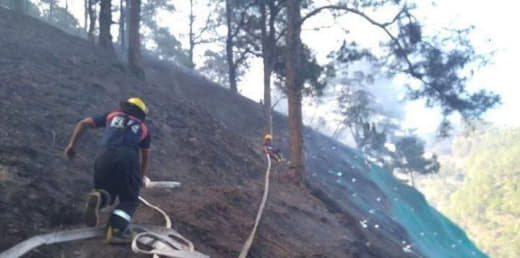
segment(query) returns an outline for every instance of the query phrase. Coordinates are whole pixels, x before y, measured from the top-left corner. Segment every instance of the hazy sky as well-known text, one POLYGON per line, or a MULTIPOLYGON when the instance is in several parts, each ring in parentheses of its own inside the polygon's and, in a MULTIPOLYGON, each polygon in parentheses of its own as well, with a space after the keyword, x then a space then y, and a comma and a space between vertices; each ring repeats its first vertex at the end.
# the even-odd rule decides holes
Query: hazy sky
MULTIPOLYGON (((520 110, 520 103, 518 99, 520 95, 519 82, 517 74, 518 60, 520 60, 520 35, 514 25, 520 24, 520 17, 518 13, 520 6, 520 1, 502 0, 491 1, 479 0, 435 0, 436 6, 431 8, 421 8, 425 22, 432 27, 451 27, 461 25, 475 25, 475 30, 471 38, 477 51, 486 52, 497 50, 492 63, 482 69, 472 78, 468 85, 470 89, 485 88, 493 91, 501 95, 503 103, 500 107, 490 112, 484 117, 500 125, 520 126, 520 120, 514 114, 520 110)), ((423 111, 419 112, 419 104, 410 104, 407 112, 411 124, 419 124, 423 111)))
MULTIPOLYGON (((430 1, 418 1, 417 16, 425 25, 425 32, 435 32, 442 28, 451 28, 475 25, 475 29, 471 36, 471 40, 477 51, 485 53, 495 50, 496 54, 493 59, 493 63, 481 69, 468 84, 468 89, 473 90, 484 88, 494 91, 502 96, 503 104, 498 108, 487 113, 485 118, 501 125, 520 126, 520 120, 513 116, 514 112, 520 109, 520 103, 517 99, 520 95, 518 80, 515 74, 517 63, 520 58, 520 37, 513 25, 520 24, 520 17, 517 12, 520 8, 520 1, 497 0, 492 2, 481 0, 436 0, 434 4, 430 1)), ((438 109, 425 109, 423 100, 406 104, 404 126, 419 128, 419 133, 433 133, 438 125, 441 118, 438 109)), ((319 57, 323 57, 332 49, 337 48, 343 39, 343 34, 336 27, 316 32, 311 30, 303 31, 302 36, 303 40, 315 50, 319 57)), ((350 36, 359 39, 363 39, 365 44, 370 45, 376 48, 379 41, 384 35, 370 27, 366 22, 353 18, 339 24, 355 24, 355 29, 351 29, 350 36)), ((317 17, 310 21, 316 23, 332 24, 325 18, 317 17)), ((306 24, 307 30, 316 26, 312 24, 306 24)), ((378 17, 378 20, 384 21, 386 19, 378 17)), ((398 87, 394 84, 387 87, 398 87)))
MULTIPOLYGON (((475 30, 472 35, 471 39, 478 52, 496 51, 493 62, 478 72, 468 84, 469 88, 473 90, 484 88, 491 90, 501 95, 503 103, 500 107, 487 113, 485 118, 499 125, 520 126, 520 120, 513 115, 520 109, 517 73, 518 61, 520 57, 520 37, 517 29, 514 25, 520 24, 520 16, 518 12, 520 8, 520 1, 510 0, 497 0, 493 1, 479 0, 437 0, 433 1, 418 1, 417 15, 425 25, 426 32, 439 30, 444 27, 450 28, 471 25, 475 25, 475 30)), ((327 15, 320 15, 308 21, 303 29, 302 38, 315 52, 319 60, 324 62, 328 53, 338 47, 346 35, 339 29, 338 20, 336 23, 327 15), (311 28, 322 25, 334 25, 330 28, 315 31, 311 28)), ((421 101, 406 104, 404 124, 409 127, 415 127, 419 129, 419 133, 431 133, 435 130, 440 118, 438 110, 426 109, 421 101)), ((239 89, 244 95, 258 101, 263 95, 261 62, 253 60, 247 74, 240 84, 239 89)), ((384 39, 384 35, 372 29, 364 22, 355 18, 344 18, 339 24, 352 24, 356 28, 351 31, 348 37, 355 37, 376 48, 380 39, 384 39)), ((176 14, 166 14, 160 19, 176 26, 172 31, 178 36, 185 35, 187 31, 188 0, 177 0, 173 2, 177 10, 176 14)), ((82 25, 83 1, 75 0, 69 0, 69 7, 82 25)), ((209 10, 205 8, 198 8, 196 13, 203 18, 209 10)), ((387 85, 395 92, 396 83, 387 85)), ((319 0, 317 6, 321 3, 327 4, 327 0, 319 0)), ((197 55, 203 54, 203 49, 199 48, 197 55)), ((186 38, 181 39, 187 48, 186 38)), ((383 21, 385 17, 378 17, 383 21)), ((66 0, 62 0, 63 6, 66 0)))

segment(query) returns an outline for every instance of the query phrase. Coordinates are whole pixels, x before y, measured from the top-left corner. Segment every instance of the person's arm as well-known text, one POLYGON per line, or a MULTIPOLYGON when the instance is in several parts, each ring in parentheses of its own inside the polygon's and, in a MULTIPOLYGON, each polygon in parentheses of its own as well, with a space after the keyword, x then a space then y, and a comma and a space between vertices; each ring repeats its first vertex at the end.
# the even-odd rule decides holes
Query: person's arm
POLYGON ((144 177, 147 175, 148 171, 148 155, 149 151, 145 149, 141 149, 141 179, 144 184, 144 177))
POLYGON ((75 149, 77 142, 81 136, 84 132, 86 128, 93 128, 95 125, 91 117, 87 118, 85 118, 77 123, 77 124, 70 139, 68 146, 65 148, 64 155, 66 159, 73 159, 75 156, 75 149))
POLYGON ((146 127, 144 125, 143 127, 146 134, 146 135, 139 145, 140 149, 141 163, 141 183, 144 188, 146 186, 146 182, 148 171, 148 166, 149 154, 151 143, 151 137, 146 127))

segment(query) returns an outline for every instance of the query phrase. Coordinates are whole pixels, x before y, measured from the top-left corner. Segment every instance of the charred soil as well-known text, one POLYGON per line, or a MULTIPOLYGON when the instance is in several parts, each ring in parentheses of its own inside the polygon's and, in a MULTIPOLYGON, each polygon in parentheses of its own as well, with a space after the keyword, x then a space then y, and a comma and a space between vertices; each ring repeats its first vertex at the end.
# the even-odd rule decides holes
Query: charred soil
MULTIPOLYGON (((98 149, 100 131, 90 131, 81 139, 75 161, 65 161, 61 155, 76 122, 84 117, 117 109, 120 100, 133 95, 142 96, 147 102, 151 111, 148 121, 152 136, 150 177, 155 180, 174 180, 182 182, 183 187, 173 190, 143 190, 142 195, 163 208, 172 218, 175 228, 193 242, 198 250, 213 257, 236 257, 251 229, 262 194, 265 158, 259 149, 263 120, 259 104, 236 95, 185 69, 149 58, 145 61, 147 80, 141 80, 131 75, 116 57, 97 48, 86 40, 74 37, 32 18, 15 14, 0 8, 0 127, 0 251, 34 235, 59 230, 82 227, 80 217, 85 195, 91 188, 94 158, 98 149)), ((273 167, 272 186, 265 212, 249 257, 406 257, 397 242, 375 231, 364 230, 359 223, 360 212, 355 209, 346 209, 330 199, 330 191, 315 183, 301 189, 283 181, 287 167, 277 164, 273 167)), ((116 247, 105 245, 100 238, 43 247, 31 252, 27 257, 135 257, 128 247, 116 247)), ((324 136, 308 131, 309 170, 318 170, 323 163, 334 162, 316 154, 319 145, 312 140, 324 136)), ((139 223, 162 224, 160 216, 142 206, 137 211, 135 221, 139 223)), ((287 134, 285 118, 278 115, 274 119, 282 140, 287 134)))

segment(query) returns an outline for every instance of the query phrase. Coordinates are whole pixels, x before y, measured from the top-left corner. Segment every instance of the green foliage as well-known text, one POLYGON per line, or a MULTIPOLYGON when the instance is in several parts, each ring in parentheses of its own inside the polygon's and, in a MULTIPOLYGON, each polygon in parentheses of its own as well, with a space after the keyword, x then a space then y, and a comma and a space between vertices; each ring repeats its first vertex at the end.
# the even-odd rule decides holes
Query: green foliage
MULTIPOLYGON (((484 132, 473 133, 467 136, 459 137, 454 144, 454 154, 458 160, 451 165, 451 179, 456 178, 452 175, 459 174, 460 180, 461 168, 464 172, 463 181, 456 185, 433 181, 436 187, 422 190, 429 194, 438 208, 463 227, 472 239, 485 251, 493 257, 517 257, 520 251, 520 182, 520 129, 507 129, 499 130, 495 129, 484 132), (452 192, 446 194, 446 188, 452 192)), ((441 176, 450 173, 441 171, 441 176)))
POLYGON ((222 52, 215 52, 210 50, 206 50, 205 54, 205 61, 203 65, 199 70, 199 71, 213 81, 221 85, 229 85, 228 68, 226 57, 222 52))
MULTIPOLYGON (((301 62, 301 70, 298 78, 303 81, 303 86, 302 93, 306 96, 321 96, 324 89, 327 85, 328 80, 334 76, 334 70, 332 66, 324 66, 319 64, 309 46, 303 45, 303 51, 301 62)), ((280 54, 275 62, 274 71, 278 80, 277 86, 280 86, 283 92, 285 92, 286 61, 285 54, 280 54)), ((280 53, 286 53, 286 46, 277 46, 277 52, 280 53)))
POLYGON ((367 91, 362 89, 356 89, 352 87, 345 87, 341 92, 338 101, 340 109, 339 112, 344 118, 342 122, 345 127, 350 129, 350 131, 358 148, 368 155, 367 151, 380 153, 379 151, 386 141, 386 134, 391 133, 386 130, 379 134, 375 128, 380 126, 371 121, 373 117, 377 114, 374 104, 375 103, 374 96, 367 91))
MULTIPOLYGON (((334 63, 349 64, 365 59, 377 65, 384 72, 389 75, 401 74, 409 76, 408 87, 408 98, 412 100, 425 99, 428 106, 439 106, 445 117, 456 111, 466 119, 477 119, 487 110, 494 107, 500 103, 500 97, 496 94, 487 91, 469 92, 466 88, 466 84, 469 77, 475 70, 487 63, 487 56, 476 53, 468 38, 472 28, 455 29, 443 34, 439 32, 434 35, 425 35, 422 30, 422 25, 414 15, 414 6, 406 1, 378 0, 370 1, 366 0, 353 1, 337 0, 337 5, 326 9, 332 9, 335 16, 352 14, 357 15, 374 26, 374 30, 380 30, 389 37, 387 42, 381 42, 381 48, 376 51, 363 49, 355 39, 349 39, 349 43, 344 43, 339 50, 333 53, 334 63), (388 10, 394 10, 395 15, 393 19, 385 21, 379 21, 377 11, 388 10)), ((451 127, 448 119, 444 119, 439 127, 439 135, 446 135, 451 127)))
POLYGON ((152 35, 154 40, 156 44, 154 50, 160 58, 165 59, 172 59, 185 66, 189 66, 190 62, 187 55, 187 51, 182 48, 181 42, 176 39, 169 31, 168 29, 164 28, 157 28, 152 35))
POLYGON ((35 17, 40 17, 41 13, 39 9, 35 4, 28 0, 0 0, 0 7, 11 9, 13 9, 17 6, 14 5, 15 1, 21 1, 23 9, 23 12, 28 15, 35 17))
POLYGON ((25 14, 33 17, 38 18, 69 33, 78 35, 82 35, 82 31, 76 18, 69 12, 64 8, 56 5, 56 0, 41 0, 41 2, 45 4, 42 12, 39 7, 35 5, 32 1, 26 0, 0 0, 0 7, 12 9, 16 9, 15 1, 21 1, 16 3, 21 5, 25 14))
MULTIPOLYGON (((406 173, 416 172, 421 174, 434 173, 438 172, 440 166, 435 155, 430 158, 423 157, 425 156, 424 142, 414 135, 410 135, 402 137, 403 130, 389 113, 376 107, 376 100, 374 96, 364 88, 353 87, 344 87, 338 99, 340 110, 340 114, 344 116, 343 125, 350 130, 358 149, 360 149, 363 153, 379 163, 389 170, 395 170, 406 173), (395 151, 390 151, 385 145, 389 143, 395 144, 395 151)), ((364 75, 360 72, 357 79, 357 83, 367 80, 364 75)))
POLYGON ((147 42, 146 46, 158 55, 159 58, 164 59, 172 60, 189 67, 189 60, 187 51, 183 49, 181 43, 170 31, 167 27, 159 25, 157 21, 157 15, 160 10, 168 12, 172 12, 176 10, 171 0, 148 0, 144 1, 143 0, 141 18, 142 16, 142 23, 145 28, 143 29, 144 33, 142 42, 147 42))
POLYGON ((44 11, 44 16, 47 22, 69 33, 79 35, 83 35, 83 29, 79 25, 78 20, 66 9, 62 7, 54 6, 51 14, 48 9, 44 11))
POLYGON ((407 172, 416 172, 425 174, 428 173, 434 173, 438 172, 440 166, 435 155, 431 158, 425 158, 424 142, 417 137, 413 136, 407 136, 401 138, 396 141, 395 146, 396 150, 394 154, 395 155, 394 160, 397 164, 395 166, 400 168, 407 172))
POLYGON ((172 4, 170 0, 143 0, 142 3, 141 18, 144 25, 153 29, 158 27, 156 19, 158 11, 163 10, 169 12, 173 12, 175 9, 174 5, 172 4))
POLYGON ((332 77, 333 73, 332 67, 320 65, 312 54, 311 50, 304 46, 304 57, 301 71, 300 72, 300 77, 304 79, 303 92, 306 95, 316 95, 321 96, 324 88, 325 88, 330 77, 332 77))

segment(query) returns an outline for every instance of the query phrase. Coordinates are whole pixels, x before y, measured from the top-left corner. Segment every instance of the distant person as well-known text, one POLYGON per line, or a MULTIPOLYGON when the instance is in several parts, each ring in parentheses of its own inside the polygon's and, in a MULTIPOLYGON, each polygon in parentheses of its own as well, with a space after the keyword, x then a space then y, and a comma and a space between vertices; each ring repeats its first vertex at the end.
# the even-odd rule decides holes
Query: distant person
POLYGON ((147 170, 148 159, 151 137, 144 122, 148 110, 144 102, 139 98, 134 97, 120 103, 121 109, 104 114, 85 118, 77 124, 69 143, 64 152, 66 159, 73 159, 75 155, 75 148, 78 140, 87 128, 96 128, 105 127, 102 142, 103 148, 95 161, 94 190, 88 194, 84 215, 84 219, 87 226, 94 227, 99 224, 99 209, 114 203, 115 199, 119 197, 119 203, 112 212, 106 227, 105 237, 108 243, 130 243, 136 233, 130 231, 129 225, 132 217, 139 203, 138 199, 140 188, 147 170))
POLYGON ((274 148, 272 144, 272 136, 271 134, 267 134, 264 136, 263 151, 263 152, 269 155, 271 159, 273 159, 278 162, 283 161, 283 159, 281 155, 280 156, 280 151, 278 148, 274 148))

